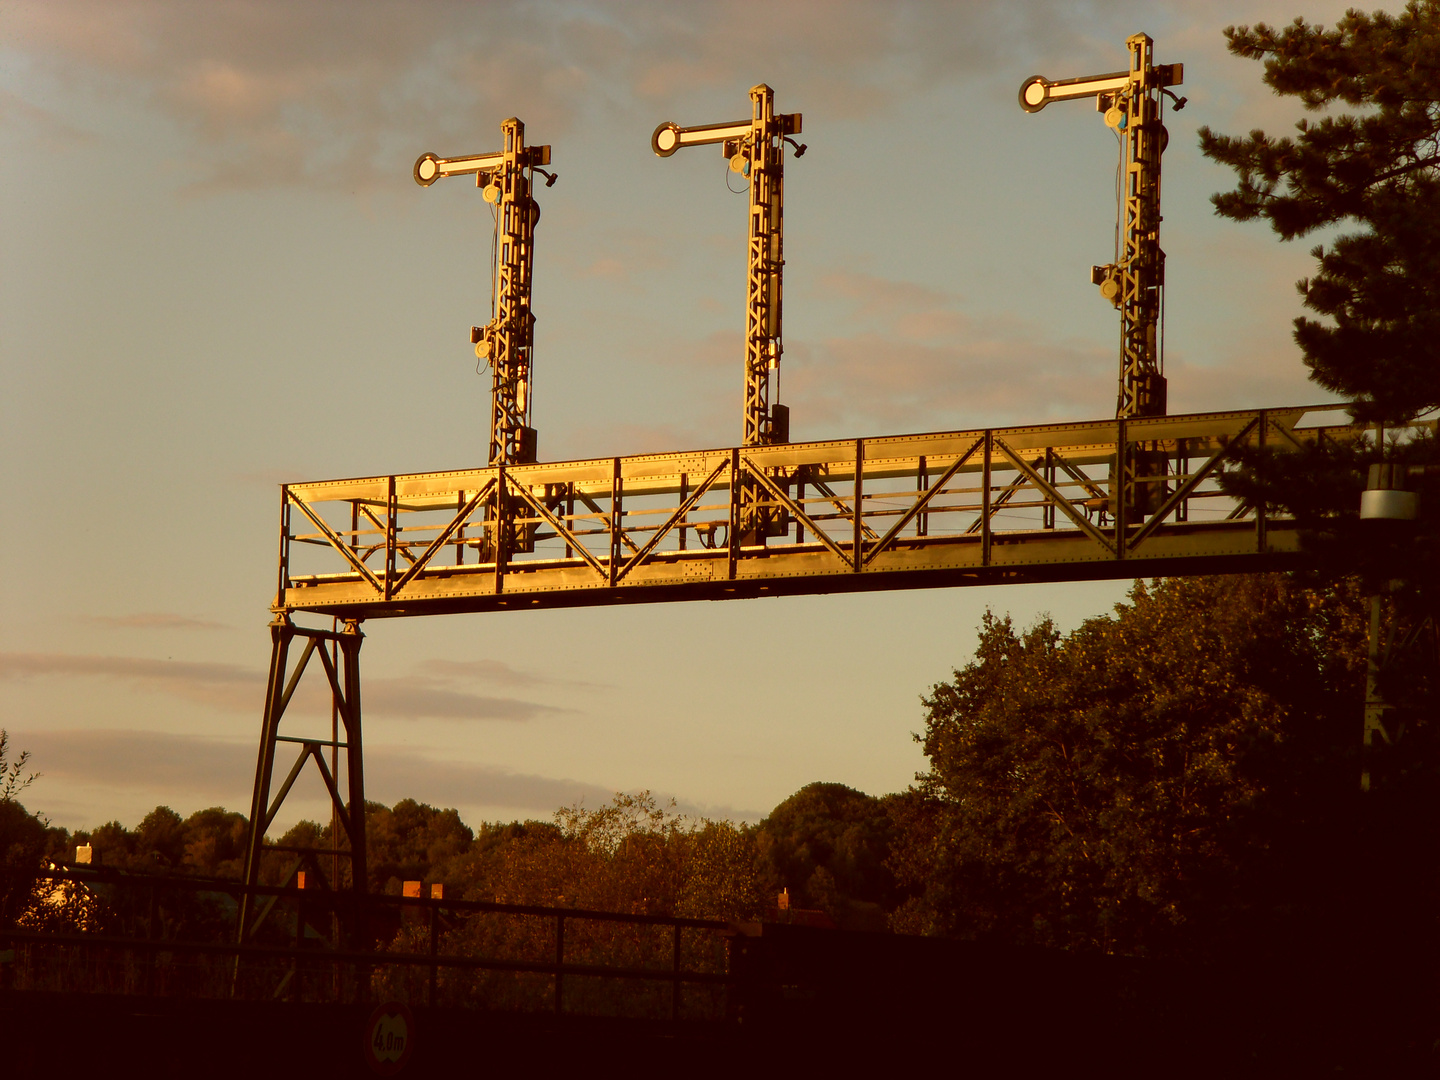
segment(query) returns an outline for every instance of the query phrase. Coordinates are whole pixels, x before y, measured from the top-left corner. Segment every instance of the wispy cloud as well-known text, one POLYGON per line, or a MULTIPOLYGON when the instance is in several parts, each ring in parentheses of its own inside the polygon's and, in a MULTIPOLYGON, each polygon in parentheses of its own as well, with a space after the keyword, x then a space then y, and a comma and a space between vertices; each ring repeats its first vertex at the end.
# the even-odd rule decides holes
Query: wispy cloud
POLYGON ((595 688, 597 684, 519 669, 500 661, 489 659, 464 660, 430 659, 421 662, 418 666, 420 671, 435 678, 460 679, 472 679, 502 686, 521 687, 548 686, 562 686, 588 689, 595 688))
POLYGON ((68 781, 120 788, 152 788, 175 792, 177 798, 201 793, 220 798, 248 788, 253 780, 256 751, 254 744, 186 735, 130 730, 36 730, 13 733, 12 738, 30 752, 46 781, 68 781))
POLYGON ((1005 423, 1089 418, 1113 409, 1113 355, 1092 345, 1048 338, 1032 324, 1003 314, 972 315, 962 297, 914 282, 839 271, 822 278, 811 301, 836 302, 833 334, 817 338, 792 338, 788 343, 783 398, 794 407, 797 426, 807 433, 942 429, 1005 423))
POLYGON ((105 625, 127 629, 184 630, 206 630, 225 629, 224 624, 208 620, 173 613, 157 612, 144 612, 121 616, 89 616, 90 621, 105 625))
MULTIPOLYGON (((0 680, 41 677, 102 678, 128 683, 144 692, 165 694, 226 711, 257 712, 263 704, 265 675, 259 670, 228 663, 161 660, 146 658, 74 654, 0 653, 0 680)), ((484 671, 485 660, 458 664, 460 673, 430 670, 408 676, 366 678, 363 703, 365 713, 404 718, 523 721, 571 710, 518 698, 474 693, 457 684, 484 671)), ((308 713, 329 709, 330 695, 320 664, 312 663, 290 707, 308 713)), ((524 677, 500 665, 490 670, 522 681, 524 677)), ((518 681, 509 685, 542 685, 547 681, 536 675, 530 683, 518 681)))
POLYGON ((0 653, 0 680, 43 677, 83 678, 103 678, 128 683, 145 691, 169 694, 194 703, 227 710, 249 711, 257 708, 263 699, 264 676, 258 671, 228 663, 161 660, 147 658, 78 654, 24 653, 0 653))
MULTIPOLYGON (((570 710, 515 698, 481 695, 454 688, 423 676, 367 679, 364 686, 363 708, 366 712, 411 719, 426 718, 462 720, 490 720, 523 721, 543 716, 571 712, 570 710)), ((328 705, 328 694, 323 701, 328 705)))
MULTIPOLYGON (((437 153, 456 152, 506 116, 518 114, 547 138, 562 136, 589 110, 680 108, 749 86, 762 73, 833 119, 874 115, 927 86, 988 71, 1060 37, 1080 13, 1059 0, 948 5, 914 2, 876 5, 859 0, 760 5, 750 0, 679 3, 644 0, 606 4, 514 1, 479 4, 424 4, 366 0, 340 5, 313 0, 115 3, 75 0, 71 3, 19 5, 7 15, 7 42, 46 70, 54 87, 122 97, 169 118, 189 143, 189 167, 198 186, 233 187, 294 183, 365 186, 413 161, 417 132, 437 153)), ((599 274, 621 273, 619 265, 592 267, 599 274)))
MULTIPOLYGON (((140 730, 87 730, 13 731, 14 744, 29 750, 47 782, 155 792, 152 797, 181 804, 192 799, 207 805, 222 801, 244 810, 235 800, 248 797, 257 753, 254 743, 140 730)), ((372 743, 366 753, 367 796, 388 803, 409 797, 436 805, 487 807, 546 817, 557 808, 580 803, 594 808, 609 801, 615 789, 595 782, 517 772, 492 765, 434 758, 405 747, 372 743)), ((755 820, 762 814, 728 807, 703 807, 676 799, 682 813, 755 820)))

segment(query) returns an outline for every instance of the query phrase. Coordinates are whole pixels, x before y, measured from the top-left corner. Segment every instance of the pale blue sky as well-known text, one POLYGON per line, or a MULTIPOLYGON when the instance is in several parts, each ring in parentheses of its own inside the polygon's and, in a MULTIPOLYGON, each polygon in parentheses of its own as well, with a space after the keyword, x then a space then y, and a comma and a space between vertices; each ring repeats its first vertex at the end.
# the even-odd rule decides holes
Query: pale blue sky
MULTIPOLYGON (((657 160, 647 142, 657 122, 708 123, 747 116, 749 86, 769 81, 781 110, 803 112, 808 154, 787 167, 787 355, 781 382, 797 439, 1104 417, 1113 407, 1117 318, 1088 282, 1088 267, 1112 257, 1115 138, 1083 102, 1022 114, 1015 93, 1030 73, 1056 78, 1124 69, 1126 35, 1150 32, 1161 62, 1184 62, 1187 110, 1171 118, 1164 193, 1171 411, 1320 402, 1288 337, 1308 245, 1280 246, 1264 228, 1216 220, 1207 199, 1229 179, 1197 153, 1194 129, 1287 129, 1298 113, 1261 86, 1259 66, 1227 57, 1221 32, 1230 23, 1335 18, 1343 3, 678 3, 45 3, 0 6, 0 422, 7 586, 0 595, 0 722, 45 774, 26 798, 60 825, 135 820, 153 805, 247 807, 262 696, 279 482, 483 464, 488 383, 475 375, 468 328, 488 317, 489 210, 461 180, 418 189, 409 172, 416 156, 491 150, 510 114, 555 150, 537 238, 535 417, 544 459, 731 444, 738 439, 744 287, 744 198, 726 193, 721 155, 708 147, 657 160)), ((559 804, 647 786, 704 812, 754 817, 811 780, 836 780, 876 793, 902 788, 925 762, 909 735, 923 725, 919 696, 968 657, 985 608, 1074 625, 1122 597, 1126 582, 369 622, 364 653, 371 797, 458 805, 468 819, 547 815, 559 804)), ((318 780, 281 815, 323 814, 318 780)))

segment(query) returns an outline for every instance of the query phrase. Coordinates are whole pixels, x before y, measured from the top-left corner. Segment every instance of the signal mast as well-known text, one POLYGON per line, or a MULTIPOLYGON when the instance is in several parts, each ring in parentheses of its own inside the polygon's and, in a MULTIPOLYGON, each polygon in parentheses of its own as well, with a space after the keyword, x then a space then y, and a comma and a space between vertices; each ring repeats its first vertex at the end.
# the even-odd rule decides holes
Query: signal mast
POLYGON ((488 463, 512 465, 536 461, 536 430, 530 425, 533 330, 535 319, 531 309, 534 229, 541 212, 532 195, 532 173, 544 175, 549 188, 557 177, 541 168, 550 163, 550 145, 525 146, 523 122, 513 117, 502 122, 503 151, 445 159, 427 152, 416 161, 413 175, 418 184, 428 187, 441 177, 473 174, 486 202, 495 205, 496 229, 492 320, 483 327, 472 327, 471 339, 478 357, 492 368, 492 410, 488 463))
POLYGON ((1153 65, 1153 40, 1143 33, 1129 37, 1130 71, 1052 81, 1035 75, 1025 81, 1019 91, 1020 106, 1027 112, 1036 113, 1053 101, 1093 97, 1107 124, 1120 135, 1120 163, 1123 191, 1120 213, 1121 246, 1117 263, 1092 267, 1092 281, 1122 314, 1117 418, 1166 415, 1167 403, 1158 332, 1164 287, 1164 254, 1159 245, 1161 156, 1169 137, 1160 120, 1161 94, 1171 97, 1177 111, 1187 102, 1166 88, 1183 82, 1183 64, 1153 65))
POLYGON ((797 159, 808 148, 789 137, 802 133, 802 114, 775 114, 773 89, 762 83, 751 88, 752 116, 750 120, 682 128, 670 121, 657 126, 652 136, 652 148, 657 156, 669 157, 682 147, 719 143, 732 171, 749 180, 749 219, 745 373, 742 442, 747 447, 789 442, 788 409, 782 405, 770 406, 770 372, 777 371, 783 351, 782 325, 784 142, 795 146, 797 159))
MULTIPOLYGON (((752 117, 747 120, 682 128, 669 121, 657 126, 650 141, 655 155, 667 158, 683 147, 720 143, 731 171, 749 179, 748 259, 742 447, 789 443, 789 407, 771 401, 771 372, 777 372, 782 355, 784 142, 794 146, 797 159, 808 149, 790 137, 802 132, 802 114, 775 114, 773 89, 764 83, 751 87, 752 117)), ((764 543, 764 536, 776 534, 781 522, 778 514, 773 521, 757 503, 761 501, 759 489, 749 483, 742 491, 740 532, 748 541, 764 543)))

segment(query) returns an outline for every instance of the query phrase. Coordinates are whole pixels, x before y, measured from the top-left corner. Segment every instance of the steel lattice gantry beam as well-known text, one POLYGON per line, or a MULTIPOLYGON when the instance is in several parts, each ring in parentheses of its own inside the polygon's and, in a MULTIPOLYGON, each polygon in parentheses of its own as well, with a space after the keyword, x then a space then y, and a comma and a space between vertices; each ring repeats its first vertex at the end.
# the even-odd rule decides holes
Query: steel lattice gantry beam
POLYGON ((1293 564, 1300 551, 1295 523, 1226 495, 1218 482, 1241 446, 1297 447, 1318 440, 1363 437, 1338 406, 1314 406, 747 447, 293 484, 282 489, 277 615, 311 612, 347 619, 622 603, 1256 570, 1293 564), (739 529, 741 491, 754 484, 784 533, 755 543, 739 529), (1123 466, 1138 454, 1163 467, 1145 475, 1123 466), (503 538, 527 535, 534 540, 528 552, 503 538))

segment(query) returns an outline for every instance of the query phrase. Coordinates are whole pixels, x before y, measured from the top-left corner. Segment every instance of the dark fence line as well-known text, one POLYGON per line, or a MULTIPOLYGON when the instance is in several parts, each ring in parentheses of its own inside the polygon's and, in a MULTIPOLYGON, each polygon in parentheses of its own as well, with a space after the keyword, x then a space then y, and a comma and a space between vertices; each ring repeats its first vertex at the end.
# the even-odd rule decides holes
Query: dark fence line
POLYGON ((509 903, 357 894, 318 888, 247 886, 223 879, 149 876, 88 867, 42 874, 40 914, 29 925, 0 933, 0 985, 15 989, 324 1002, 394 999, 430 1006, 445 1004, 526 1012, 720 1021, 731 1015, 729 941, 740 929, 725 921, 509 903), (244 941, 236 941, 239 900, 246 895, 264 902, 244 941))
POLYGON ((447 910, 564 917, 568 918, 727 931, 733 931, 737 924, 722 920, 618 912, 579 908, 516 904, 499 902, 370 894, 358 895, 348 890, 336 890, 326 886, 302 889, 295 886, 248 886, 231 879, 207 877, 134 874, 103 866, 92 869, 65 869, 49 871, 40 875, 41 880, 70 881, 87 884, 111 884, 129 888, 177 888, 197 892, 223 892, 237 899, 242 895, 304 898, 307 903, 318 902, 340 907, 357 904, 443 908, 447 910))

